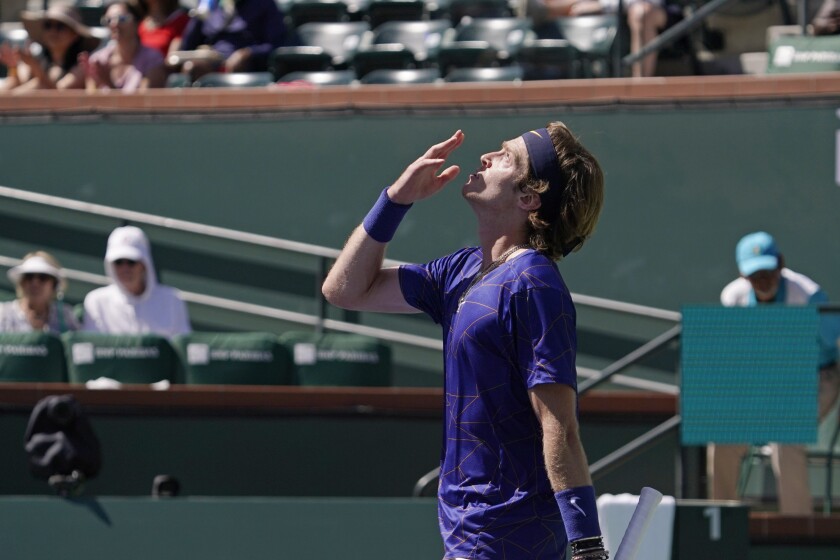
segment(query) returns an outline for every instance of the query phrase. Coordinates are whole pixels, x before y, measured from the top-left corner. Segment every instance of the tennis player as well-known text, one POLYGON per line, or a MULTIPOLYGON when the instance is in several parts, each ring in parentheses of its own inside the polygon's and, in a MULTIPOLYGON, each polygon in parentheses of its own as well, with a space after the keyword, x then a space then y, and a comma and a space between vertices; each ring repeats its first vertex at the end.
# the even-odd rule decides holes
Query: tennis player
POLYGON ((329 302, 348 309, 387 312, 424 312, 442 326, 444 342, 445 400, 445 437, 439 486, 439 521, 447 559, 565 559, 568 537, 574 560, 606 559, 591 480, 577 422, 575 308, 555 261, 580 248, 593 232, 602 207, 604 178, 599 164, 562 123, 556 122, 502 143, 498 150, 482 155, 479 168, 469 176, 461 192, 478 218, 479 247, 464 248, 424 265, 383 268, 384 253, 401 220, 413 203, 435 194, 460 173, 457 165, 440 168, 465 139, 461 130, 432 148, 406 168, 397 181, 384 190, 364 221, 352 234, 322 287, 329 302))

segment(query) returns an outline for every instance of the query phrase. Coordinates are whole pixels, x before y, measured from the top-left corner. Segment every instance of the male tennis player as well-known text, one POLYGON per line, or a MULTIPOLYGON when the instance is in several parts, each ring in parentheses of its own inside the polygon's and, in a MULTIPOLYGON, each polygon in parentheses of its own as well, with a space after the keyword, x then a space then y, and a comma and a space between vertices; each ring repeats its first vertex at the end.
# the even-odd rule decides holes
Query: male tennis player
POLYGON ((385 249, 410 205, 439 191, 461 171, 455 164, 438 173, 449 155, 464 141, 460 130, 409 165, 397 181, 385 189, 361 226, 355 229, 323 285, 323 293, 331 303, 350 309, 389 312, 425 312, 443 327, 446 415, 439 492, 439 520, 447 559, 564 559, 569 536, 574 560, 607 559, 601 537, 593 489, 577 424, 575 308, 555 261, 581 246, 594 230, 603 202, 603 174, 597 161, 559 121, 503 143, 498 150, 482 155, 480 168, 470 175, 461 192, 478 218, 479 247, 464 248, 425 265, 382 268, 385 249))

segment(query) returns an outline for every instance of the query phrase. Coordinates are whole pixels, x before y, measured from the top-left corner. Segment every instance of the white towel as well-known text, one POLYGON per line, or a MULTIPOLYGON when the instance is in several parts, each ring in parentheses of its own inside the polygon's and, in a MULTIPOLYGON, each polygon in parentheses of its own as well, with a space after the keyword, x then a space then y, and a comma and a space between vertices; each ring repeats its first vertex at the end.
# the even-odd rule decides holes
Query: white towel
MULTIPOLYGON (((617 495, 603 494, 596 498, 600 524, 606 549, 614 556, 628 525, 639 499, 639 495, 623 494, 617 495)), ((654 512, 647 530, 638 549, 637 560, 671 560, 671 554, 675 508, 675 499, 671 496, 664 496, 659 505, 654 512)))

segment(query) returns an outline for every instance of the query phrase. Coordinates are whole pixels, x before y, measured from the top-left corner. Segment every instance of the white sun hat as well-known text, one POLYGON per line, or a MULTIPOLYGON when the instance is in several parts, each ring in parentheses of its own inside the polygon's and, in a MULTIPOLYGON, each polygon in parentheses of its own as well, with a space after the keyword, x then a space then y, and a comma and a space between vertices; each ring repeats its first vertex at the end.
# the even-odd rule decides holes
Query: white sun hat
POLYGON ((7 271, 7 276, 13 283, 17 284, 24 274, 38 273, 50 275, 58 281, 64 280, 64 275, 62 270, 56 267, 40 255, 34 255, 25 259, 18 265, 11 268, 7 271))

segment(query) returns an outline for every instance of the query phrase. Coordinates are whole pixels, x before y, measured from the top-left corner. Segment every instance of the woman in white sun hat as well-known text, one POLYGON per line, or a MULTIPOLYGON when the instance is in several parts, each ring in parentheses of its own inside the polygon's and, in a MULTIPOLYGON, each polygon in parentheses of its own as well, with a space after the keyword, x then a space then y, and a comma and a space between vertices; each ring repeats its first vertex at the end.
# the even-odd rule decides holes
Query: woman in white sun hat
POLYGON ((63 303, 61 299, 66 288, 66 281, 60 265, 54 257, 45 251, 37 251, 26 254, 20 264, 8 270, 7 275, 16 287, 17 299, 0 304, 0 332, 19 332, 42 331, 58 334, 66 331, 77 330, 79 327, 71 306, 63 303))
POLYGON ((83 70, 78 61, 79 55, 93 50, 101 43, 92 33, 90 28, 84 25, 77 9, 69 5, 51 6, 47 11, 33 12, 25 11, 21 13, 21 19, 24 27, 28 34, 29 41, 25 47, 14 47, 8 44, 0 45, 0 59, 9 69, 8 77, 3 84, 3 89, 21 92, 39 89, 82 89, 85 85, 85 78, 83 70))

